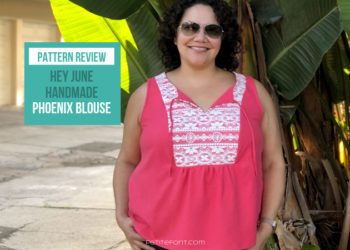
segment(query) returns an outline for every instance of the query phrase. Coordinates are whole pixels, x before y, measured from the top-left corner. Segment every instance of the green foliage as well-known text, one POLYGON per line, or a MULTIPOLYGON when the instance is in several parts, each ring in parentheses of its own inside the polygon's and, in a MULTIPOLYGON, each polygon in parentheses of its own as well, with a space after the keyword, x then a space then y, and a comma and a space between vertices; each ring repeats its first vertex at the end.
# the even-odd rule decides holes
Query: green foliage
POLYGON ((259 24, 263 26, 268 24, 272 24, 275 23, 281 19, 282 15, 276 2, 276 0, 251 0, 249 1, 252 7, 253 13, 254 11, 254 16, 259 23, 259 24))
POLYGON ((105 0, 101 1, 91 0, 72 0, 70 1, 78 5, 95 14, 112 19, 125 19, 133 13, 137 11, 148 0, 121 0, 117 1, 113 0, 105 0))
POLYGON ((271 250, 275 249, 276 240, 275 239, 274 234, 272 234, 267 241, 263 249, 264 250, 271 250))
MULTIPOLYGON (((263 39, 268 69, 269 78, 279 94, 287 100, 294 100, 309 83, 320 64, 324 55, 334 43, 342 30, 341 20, 336 0, 297 0, 293 1, 287 0, 250 0, 255 16, 263 26, 263 39)), ((52 7, 58 24, 65 41, 70 42, 109 41, 122 43, 122 119, 123 119, 127 101, 131 93, 148 78, 164 70, 162 65, 157 47, 157 29, 163 8, 170 6, 173 0, 164 0, 158 1, 154 0, 144 1, 129 0, 115 1, 71 0, 84 7, 83 9, 69 1, 63 0, 51 0, 52 7), (120 20, 112 20, 105 17, 118 18, 127 18, 120 20), (89 12, 98 13, 96 15, 89 12)), ((289 109, 285 115, 287 123, 294 113, 294 109, 289 109)))
POLYGON ((334 0, 308 0, 310 1, 298 0, 293 1, 287 0, 280 0, 279 3, 283 17, 281 21, 278 25, 263 27, 263 39, 267 62, 269 78, 279 94, 285 98, 291 100, 301 93, 311 80, 320 64, 323 57, 339 36, 342 30, 339 11, 334 0))
POLYGON ((163 69, 157 47, 157 30, 158 22, 154 16, 149 10, 148 4, 144 5, 134 13, 125 19, 119 20, 114 20, 96 15, 69 1, 63 0, 51 0, 51 5, 58 25, 65 42, 121 42, 121 77, 122 117, 123 121, 127 102, 131 93, 151 76, 162 71, 163 69))
POLYGON ((338 0, 338 3, 340 11, 342 17, 342 21, 344 28, 345 31, 349 34, 350 34, 350 1, 348 0, 338 0))
POLYGON ((330 93, 332 103, 337 103, 345 99, 345 91, 346 85, 350 87, 350 81, 349 77, 346 72, 350 71, 350 63, 345 51, 344 43, 340 36, 337 41, 326 54, 323 59, 322 63, 322 67, 327 83, 328 93, 330 93))

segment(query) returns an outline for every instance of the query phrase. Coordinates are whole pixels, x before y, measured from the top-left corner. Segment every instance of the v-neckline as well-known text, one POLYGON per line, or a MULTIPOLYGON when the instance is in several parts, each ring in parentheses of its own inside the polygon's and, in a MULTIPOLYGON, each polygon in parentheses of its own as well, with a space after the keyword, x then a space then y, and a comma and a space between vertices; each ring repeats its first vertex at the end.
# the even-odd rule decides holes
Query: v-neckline
POLYGON ((165 80, 175 88, 178 94, 178 96, 180 96, 184 97, 188 101, 194 105, 204 113, 206 113, 210 110, 215 106, 216 106, 219 101, 225 96, 226 96, 229 91, 233 92, 232 93, 232 98, 233 96, 234 89, 237 85, 237 73, 233 71, 234 72, 230 72, 234 75, 234 84, 231 86, 220 95, 206 110, 204 110, 195 102, 186 94, 182 91, 168 79, 166 72, 164 72, 164 74, 165 80))

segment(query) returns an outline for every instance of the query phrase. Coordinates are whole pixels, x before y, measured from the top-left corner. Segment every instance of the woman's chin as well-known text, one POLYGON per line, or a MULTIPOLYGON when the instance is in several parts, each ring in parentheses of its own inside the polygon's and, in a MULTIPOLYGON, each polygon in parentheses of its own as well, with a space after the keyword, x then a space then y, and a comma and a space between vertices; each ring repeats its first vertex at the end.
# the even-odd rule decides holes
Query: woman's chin
POLYGON ((209 64, 209 63, 204 61, 204 62, 202 61, 200 62, 194 62, 190 64, 189 65, 193 68, 198 68, 196 69, 203 68, 207 68, 209 64))

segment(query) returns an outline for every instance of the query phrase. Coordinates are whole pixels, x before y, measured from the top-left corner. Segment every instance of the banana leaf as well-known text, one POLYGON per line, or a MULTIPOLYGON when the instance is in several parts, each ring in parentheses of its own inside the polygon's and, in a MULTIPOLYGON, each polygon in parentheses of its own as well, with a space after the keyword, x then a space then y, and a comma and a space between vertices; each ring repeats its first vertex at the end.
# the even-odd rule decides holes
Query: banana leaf
POLYGON ((338 3, 340 11, 342 17, 342 21, 344 28, 345 31, 349 34, 350 34, 350 1, 348 0, 338 0, 338 3))
POLYGON ((288 100, 292 100, 301 93, 311 80, 320 64, 324 55, 334 43, 341 33, 342 29, 340 14, 335 0, 296 0, 292 1, 288 0, 279 0, 279 8, 283 16, 278 25, 268 25, 263 27, 263 39, 268 69, 269 78, 279 94, 288 100))
POLYGON ((89 0, 69 0, 76 4, 97 15, 105 17, 112 19, 124 19, 128 17, 139 9, 143 7, 148 7, 157 20, 161 19, 163 9, 169 7, 175 1, 171 0, 121 0, 117 1, 113 0, 105 0, 101 1, 89 0))
POLYGON ((282 15, 276 2, 276 0, 252 0, 248 1, 250 2, 254 16, 259 23, 262 26, 275 23, 281 19, 282 15))
POLYGON ((350 80, 348 75, 350 71, 350 63, 348 58, 346 55, 345 49, 343 41, 340 36, 337 41, 327 53, 323 59, 322 66, 325 77, 327 83, 328 93, 330 93, 332 103, 337 103, 345 100, 345 96, 346 92, 345 90, 345 86, 350 86, 350 80))
POLYGON ((114 20, 96 15, 77 5, 69 1, 63 0, 50 0, 53 12, 62 35, 66 42, 121 42, 121 90, 122 121, 124 120, 125 110, 128 99, 131 93, 151 76, 155 75, 163 70, 157 46, 157 29, 158 23, 154 16, 149 10, 147 5, 144 5, 134 13, 125 19, 119 20, 114 20))
POLYGON ((78 5, 95 14, 113 19, 125 19, 130 15, 138 10, 141 6, 145 4, 146 0, 131 0, 125 1, 105 0, 101 1, 91 0, 69 0, 78 5))

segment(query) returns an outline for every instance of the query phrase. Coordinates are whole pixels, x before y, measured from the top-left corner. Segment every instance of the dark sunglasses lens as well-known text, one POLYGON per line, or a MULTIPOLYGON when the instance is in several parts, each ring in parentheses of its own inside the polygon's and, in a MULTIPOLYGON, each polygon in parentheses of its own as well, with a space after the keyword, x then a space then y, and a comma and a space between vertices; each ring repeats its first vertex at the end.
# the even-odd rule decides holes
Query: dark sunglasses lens
POLYGON ((205 30, 208 35, 209 36, 215 38, 217 38, 221 36, 222 34, 222 30, 221 26, 214 24, 210 24, 205 27, 205 30))
POLYGON ((199 24, 195 23, 183 23, 181 26, 181 28, 182 32, 186 35, 192 35, 198 32, 200 28, 199 24))

